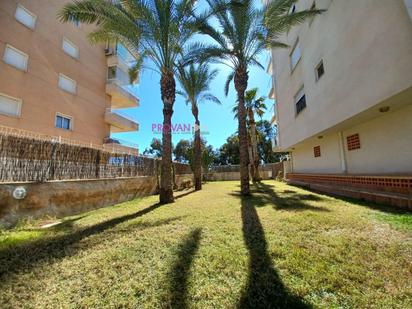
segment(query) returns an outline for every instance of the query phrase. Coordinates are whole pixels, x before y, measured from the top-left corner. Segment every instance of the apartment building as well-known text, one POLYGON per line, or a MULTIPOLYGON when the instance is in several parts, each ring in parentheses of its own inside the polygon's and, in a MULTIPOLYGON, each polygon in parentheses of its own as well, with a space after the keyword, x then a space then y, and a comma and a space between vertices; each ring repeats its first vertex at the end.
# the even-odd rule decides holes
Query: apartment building
MULTIPOLYGON (((324 179, 323 183, 334 183, 339 175, 377 176, 362 181, 377 184, 389 178, 375 178, 379 176, 406 176, 395 181, 406 182, 411 194, 412 178, 405 177, 412 174, 412 0, 377 1, 373 0, 300 0, 291 10, 302 10, 311 8, 326 9, 324 13, 294 28, 281 39, 291 47, 287 49, 273 49, 268 71, 273 77, 273 87, 268 95, 275 100, 272 122, 277 128, 278 133, 273 143, 273 151, 290 153, 288 172, 292 178, 303 182, 324 179), (333 173, 336 177, 327 177, 333 173)), ((377 185, 373 189, 382 188, 377 185)))
POLYGON ((111 133, 138 131, 139 125, 127 112, 128 108, 139 107, 139 98, 129 90, 128 69, 135 60, 125 47, 120 44, 105 44, 91 45, 86 36, 94 26, 77 23, 61 23, 57 18, 57 13, 68 0, 0 0, 0 127, 4 130, 12 129, 25 135, 42 136, 84 145, 91 145, 121 151, 137 153, 137 148, 131 149, 130 145, 124 146, 111 137, 111 133))

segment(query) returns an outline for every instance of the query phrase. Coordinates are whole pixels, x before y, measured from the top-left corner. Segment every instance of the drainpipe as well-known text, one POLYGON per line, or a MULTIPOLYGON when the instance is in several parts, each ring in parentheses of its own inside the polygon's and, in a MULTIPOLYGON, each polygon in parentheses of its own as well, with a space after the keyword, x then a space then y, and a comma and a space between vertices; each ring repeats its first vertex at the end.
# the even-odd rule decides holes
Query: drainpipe
POLYGON ((339 145, 340 150, 341 166, 341 170, 343 174, 346 174, 347 172, 347 164, 345 151, 344 144, 343 135, 341 131, 339 133, 338 131, 339 145))

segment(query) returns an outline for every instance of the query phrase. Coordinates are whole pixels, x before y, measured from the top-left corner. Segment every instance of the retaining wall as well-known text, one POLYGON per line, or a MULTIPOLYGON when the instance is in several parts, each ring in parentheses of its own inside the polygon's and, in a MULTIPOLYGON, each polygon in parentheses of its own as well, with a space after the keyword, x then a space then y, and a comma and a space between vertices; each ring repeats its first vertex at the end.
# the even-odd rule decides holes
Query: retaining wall
MULTIPOLYGON (((107 179, 85 180, 76 180, 41 182, 37 183, 30 182, 22 183, 8 183, 0 184, 0 227, 10 227, 16 224, 20 219, 30 217, 39 217, 47 215, 59 217, 76 214, 98 208, 112 205, 131 200, 138 197, 154 194, 157 192, 158 184, 156 177, 152 176, 142 176, 142 177, 107 179), (20 186, 24 187, 27 192, 27 196, 21 200, 13 199, 13 193, 14 189, 20 186)), ((187 187, 193 185, 193 175, 176 175, 175 180, 177 188, 187 187)))

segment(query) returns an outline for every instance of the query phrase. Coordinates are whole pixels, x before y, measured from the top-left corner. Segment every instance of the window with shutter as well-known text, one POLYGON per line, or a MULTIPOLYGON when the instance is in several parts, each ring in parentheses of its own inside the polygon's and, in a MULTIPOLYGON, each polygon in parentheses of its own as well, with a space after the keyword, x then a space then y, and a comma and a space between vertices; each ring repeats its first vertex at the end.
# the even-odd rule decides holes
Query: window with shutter
POLYGON ((36 15, 31 12, 19 4, 16 9, 15 16, 16 20, 18 21, 27 27, 31 29, 35 29, 36 17, 37 19, 36 15))
POLYGON ((3 59, 5 63, 6 63, 14 67, 23 71, 27 71, 28 63, 28 59, 29 59, 28 55, 21 51, 9 45, 6 45, 3 59))
POLYGON ((20 117, 21 113, 21 109, 22 101, 19 99, 10 97, 6 95, 0 94, 0 114, 1 114, 14 117, 20 117))

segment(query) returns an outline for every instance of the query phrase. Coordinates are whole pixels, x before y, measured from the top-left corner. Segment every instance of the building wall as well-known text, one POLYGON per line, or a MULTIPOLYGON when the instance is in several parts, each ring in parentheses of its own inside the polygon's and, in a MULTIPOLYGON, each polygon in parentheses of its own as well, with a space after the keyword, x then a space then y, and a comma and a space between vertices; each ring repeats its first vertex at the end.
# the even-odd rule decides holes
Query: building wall
POLYGON ((8 126, 54 136, 59 136, 85 142, 101 145, 104 137, 110 135, 109 127, 104 120, 105 108, 110 106, 110 98, 105 91, 107 71, 106 59, 103 45, 97 45, 93 46, 88 42, 86 34, 93 28, 82 24, 79 28, 70 22, 64 24, 57 20, 57 12, 69 0, 9 0, 0 2, 0 55, 3 60, 5 45, 9 44, 29 55, 28 72, 22 72, 0 60, 0 93, 23 100, 21 118, 16 118, 0 115, 0 125, 8 126), (33 31, 17 21, 14 17, 15 11, 18 3, 37 15, 36 25, 33 31), (73 95, 58 88, 58 78, 59 72, 77 81, 77 93, 73 95), (55 117, 57 112, 71 116, 73 120, 73 127, 71 131, 55 128, 55 117), (79 59, 75 59, 64 53, 62 46, 63 37, 67 38, 78 46, 80 51, 79 59))
MULTIPOLYGON (((412 104, 396 111, 386 113, 381 116, 374 119, 352 127, 342 131, 344 150, 344 155, 346 159, 347 174, 412 174, 412 104), (356 133, 359 134, 361 148, 359 149, 348 151, 346 137, 356 133)), ((293 173, 326 173, 337 174, 342 173, 342 158, 338 132, 324 135, 322 139, 314 138, 308 140, 298 145, 292 150, 293 168, 293 173), (320 146, 321 150, 321 157, 314 158, 313 147, 320 146)))
MULTIPOLYGON (((317 8, 324 8, 328 10, 313 20, 293 29, 281 39, 292 47, 299 37, 302 56, 294 71, 291 72, 289 55, 292 49, 277 49, 272 52, 276 84, 277 116, 281 149, 286 149, 293 146, 348 119, 371 108, 386 99, 412 86, 412 24, 404 1, 348 0, 316 0, 317 8), (303 84, 305 89, 307 106, 300 114, 296 115, 294 97, 303 84), (315 76, 315 66, 323 59, 325 70, 324 76, 317 82, 315 76)), ((297 3, 297 10, 309 9, 314 1, 302 0, 297 3)))
POLYGON ((347 163, 348 173, 361 173, 372 174, 376 173, 387 174, 412 174, 412 97, 411 100, 411 105, 402 109, 367 122, 342 132, 344 136, 359 133, 360 137, 361 148, 357 150, 347 151, 347 163))

